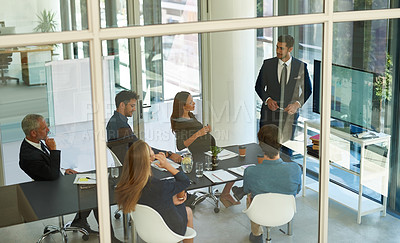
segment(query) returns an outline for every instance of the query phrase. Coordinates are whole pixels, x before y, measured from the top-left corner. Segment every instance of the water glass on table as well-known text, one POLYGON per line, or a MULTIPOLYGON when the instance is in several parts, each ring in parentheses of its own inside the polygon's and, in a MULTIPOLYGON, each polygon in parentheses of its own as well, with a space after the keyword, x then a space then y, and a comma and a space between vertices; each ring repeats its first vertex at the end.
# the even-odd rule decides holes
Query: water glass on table
POLYGON ((196 171, 196 177, 200 178, 201 177, 203 176, 203 163, 201 162, 196 162, 195 173, 196 171))
POLYGON ((210 171, 212 170, 212 158, 211 156, 205 155, 205 159, 204 168, 205 170, 210 171))
POLYGON ((115 179, 119 177, 119 168, 117 167, 111 167, 111 169, 110 173, 112 178, 115 179))
POLYGON ((192 170, 193 162, 191 153, 185 153, 183 156, 183 158, 181 164, 183 172, 188 173, 190 173, 192 170))

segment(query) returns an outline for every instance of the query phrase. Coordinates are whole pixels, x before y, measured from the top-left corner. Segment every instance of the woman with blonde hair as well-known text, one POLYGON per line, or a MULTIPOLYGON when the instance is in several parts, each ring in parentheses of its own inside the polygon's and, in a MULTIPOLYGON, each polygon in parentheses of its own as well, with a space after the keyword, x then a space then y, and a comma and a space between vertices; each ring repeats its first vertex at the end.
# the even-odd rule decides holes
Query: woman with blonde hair
MULTIPOLYGON (((146 142, 139 140, 131 145, 125 158, 121 178, 115 190, 118 206, 122 209, 125 214, 135 210, 136 204, 141 204, 149 206, 157 211, 162 217, 171 230, 180 235, 184 235, 186 231, 186 226, 193 228, 193 217, 191 209, 187 207, 183 204, 186 199, 186 195, 182 198, 178 199, 176 194, 184 190, 190 185, 190 181, 185 174, 171 166, 167 161, 164 153, 155 154, 146 142), (153 177, 151 171, 151 161, 155 159, 159 160, 158 167, 167 169, 175 178, 175 180, 161 180, 153 177)), ((193 242, 193 239, 188 239, 183 242, 193 242)))

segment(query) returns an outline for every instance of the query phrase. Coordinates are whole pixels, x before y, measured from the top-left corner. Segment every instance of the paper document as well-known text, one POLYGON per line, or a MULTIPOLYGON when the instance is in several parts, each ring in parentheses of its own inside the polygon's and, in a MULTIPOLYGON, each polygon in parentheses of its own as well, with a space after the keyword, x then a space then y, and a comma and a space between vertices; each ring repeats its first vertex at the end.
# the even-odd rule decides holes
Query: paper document
POLYGON ((203 171, 204 175, 214 183, 224 182, 231 181, 237 179, 237 177, 226 171, 222 169, 214 171, 203 171))
MULTIPOLYGON (((218 154, 218 159, 221 160, 223 160, 233 158, 237 156, 238 156, 238 154, 228 150, 224 149, 218 154)), ((212 156, 211 151, 209 151, 204 153, 207 154, 205 155, 212 156)))
POLYGON ((76 184, 96 184, 96 174, 94 173, 85 173, 83 174, 76 174, 76 175, 75 179, 73 183, 76 184))
MULTIPOLYGON (((161 171, 166 171, 166 169, 158 167, 156 164, 156 163, 160 163, 158 162, 160 161, 156 160, 152 162, 151 165, 153 167, 161 171)), ((177 169, 178 167, 179 169, 180 164, 178 164, 171 160, 167 158, 167 160, 173 167, 177 169)))
POLYGON ((255 164, 246 164, 248 165, 244 165, 237 167, 228 168, 228 170, 233 172, 241 176, 245 175, 244 174, 244 170, 248 167, 251 166, 255 166, 255 164))

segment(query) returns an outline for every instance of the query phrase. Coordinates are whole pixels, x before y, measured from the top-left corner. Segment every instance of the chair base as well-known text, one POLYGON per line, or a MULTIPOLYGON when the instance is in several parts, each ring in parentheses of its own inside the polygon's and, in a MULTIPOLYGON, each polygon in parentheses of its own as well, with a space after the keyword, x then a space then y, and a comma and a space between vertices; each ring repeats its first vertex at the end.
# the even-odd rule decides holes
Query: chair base
MULTIPOLYGON (((289 236, 291 236, 293 234, 292 229, 292 220, 287 223, 287 233, 285 232, 281 229, 279 230, 283 233, 289 236)), ((266 232, 267 237, 266 239, 266 243, 271 243, 271 239, 270 235, 271 227, 266 227, 267 233, 266 232)))
POLYGON ((59 218, 60 226, 50 225, 45 226, 43 235, 40 238, 37 242, 37 243, 41 243, 46 237, 52 234, 60 233, 62 237, 62 242, 64 243, 68 242, 68 240, 66 232, 68 231, 79 232, 83 234, 82 237, 83 240, 86 241, 89 239, 89 233, 86 229, 77 227, 71 227, 69 222, 67 225, 63 226, 64 225, 64 221, 61 215, 59 218))
POLYGON ((0 78, 1 79, 3 84, 6 84, 7 82, 7 80, 16 80, 18 85, 19 83, 19 79, 17 78, 6 76, 0 78))
POLYGON ((18 85, 19 83, 19 79, 14 77, 7 76, 3 73, 5 72, 2 68, 1 73, 0 81, 1 79, 2 81, 2 83, 5 84, 7 83, 7 80, 16 80, 18 85))
POLYGON ((208 192, 198 191, 197 191, 193 194, 195 195, 198 193, 203 194, 195 199, 190 205, 191 208, 194 209, 196 205, 197 204, 201 202, 205 199, 207 198, 211 198, 214 202, 215 206, 214 208, 214 212, 217 213, 220 211, 219 206, 219 202, 218 197, 222 194, 217 190, 213 190, 211 185, 208 188, 208 192))

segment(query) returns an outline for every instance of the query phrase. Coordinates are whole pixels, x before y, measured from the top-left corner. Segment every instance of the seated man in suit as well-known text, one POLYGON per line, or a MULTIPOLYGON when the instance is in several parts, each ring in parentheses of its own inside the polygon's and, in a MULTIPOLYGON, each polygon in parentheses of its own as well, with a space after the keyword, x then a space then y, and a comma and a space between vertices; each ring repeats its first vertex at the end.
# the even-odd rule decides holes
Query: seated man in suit
MULTIPOLYGON (((138 95, 134 92, 130 91, 121 91, 116 95, 115 99, 116 109, 113 115, 107 124, 106 131, 107 129, 107 137, 108 145, 110 148, 116 155, 123 164, 125 153, 133 143, 138 140, 137 136, 133 133, 132 129, 128 123, 128 117, 132 117, 134 111, 136 111, 136 103, 138 99, 138 95)), ((157 154, 161 152, 165 153, 167 158, 171 159, 175 162, 181 162, 182 159, 180 155, 169 151, 167 152, 158 149, 152 148, 155 153, 157 154)))
MULTIPOLYGON (((279 142, 279 129, 276 125, 270 124, 262 127, 258 133, 259 144, 264 153, 264 158, 263 162, 254 166, 247 167, 244 172, 243 181, 243 188, 234 187, 232 190, 236 199, 240 200, 243 194, 247 194, 247 207, 249 207, 252 199, 258 194, 267 193, 277 193, 288 194, 296 196, 301 188, 301 170, 299 165, 294 162, 285 162, 280 159, 280 152, 281 145, 279 142)), ((262 236, 263 232, 261 226, 252 222, 251 223, 251 231, 249 238, 251 242, 262 242, 262 236)))
MULTIPOLYGON (((58 179, 61 174, 60 165, 61 151, 56 149, 56 144, 53 138, 49 138, 48 136, 49 129, 43 116, 35 114, 29 114, 24 117, 21 123, 22 128, 26 136, 21 145, 19 157, 20 158, 19 165, 22 170, 35 181, 45 181, 58 179)), ((85 210, 77 213, 71 225, 72 226, 86 229, 90 233, 99 233, 90 229, 87 218, 92 210, 85 210)), ((66 169, 64 174, 73 174, 78 173, 74 170, 70 169, 66 169)), ((94 210, 95 216, 97 220, 97 210, 94 210)))

